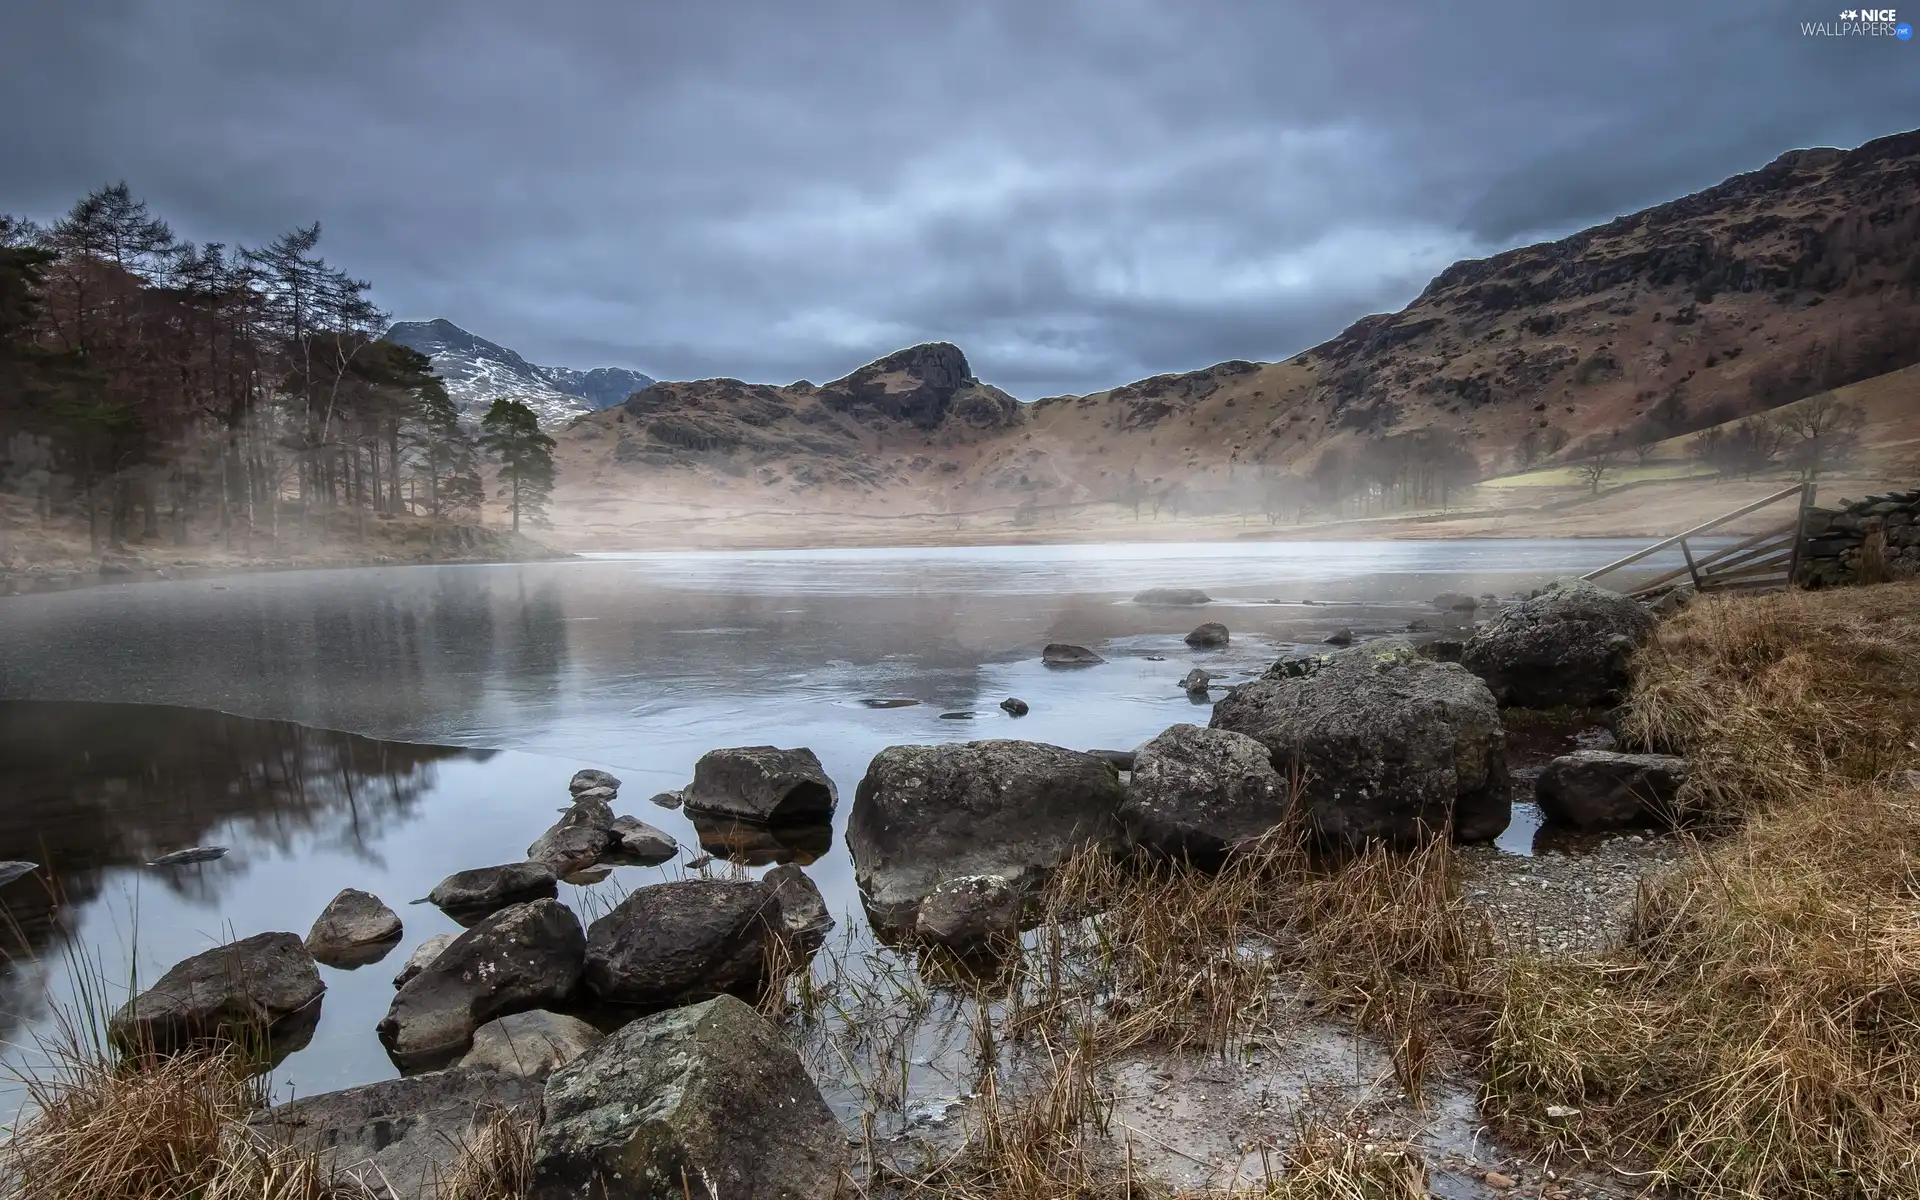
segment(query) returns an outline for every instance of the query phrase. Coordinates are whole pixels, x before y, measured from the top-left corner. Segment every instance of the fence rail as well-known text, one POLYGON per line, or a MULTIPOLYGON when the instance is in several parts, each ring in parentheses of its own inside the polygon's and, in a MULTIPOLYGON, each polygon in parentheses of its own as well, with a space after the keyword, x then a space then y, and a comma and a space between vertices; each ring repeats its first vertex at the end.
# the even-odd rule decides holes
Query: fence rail
POLYGON ((1815 485, 1810 482, 1788 488, 1670 537, 1582 576, 1590 582, 1677 546, 1686 564, 1638 584, 1631 594, 1644 597, 1686 578, 1699 590, 1786 586, 1794 577, 1805 536, 1806 514, 1813 504, 1815 485), (1796 501, 1792 518, 1702 557, 1697 557, 1688 539, 1697 539, 1733 521, 1792 499, 1796 501))

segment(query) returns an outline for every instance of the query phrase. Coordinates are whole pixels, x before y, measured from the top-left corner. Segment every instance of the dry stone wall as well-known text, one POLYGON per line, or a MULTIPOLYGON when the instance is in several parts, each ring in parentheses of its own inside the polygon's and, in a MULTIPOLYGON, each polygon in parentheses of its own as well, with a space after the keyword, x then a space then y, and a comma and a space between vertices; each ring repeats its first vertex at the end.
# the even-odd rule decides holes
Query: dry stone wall
POLYGON ((1873 495, 1858 501, 1844 501, 1832 508, 1811 508, 1807 514, 1806 538, 1800 554, 1799 583, 1812 588, 1920 576, 1920 489, 1873 495))

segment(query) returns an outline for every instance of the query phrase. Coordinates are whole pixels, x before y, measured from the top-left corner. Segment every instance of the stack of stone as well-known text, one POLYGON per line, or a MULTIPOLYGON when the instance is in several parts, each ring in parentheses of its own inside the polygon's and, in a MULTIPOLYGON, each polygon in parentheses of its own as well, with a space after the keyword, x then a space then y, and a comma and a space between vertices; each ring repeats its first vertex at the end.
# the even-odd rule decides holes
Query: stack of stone
POLYGON ((1894 578, 1920 574, 1920 489, 1873 495, 1859 501, 1843 501, 1835 508, 1813 508, 1807 513, 1806 536, 1799 563, 1799 582, 1806 587, 1835 586, 1859 582, 1868 542, 1878 533, 1885 573, 1894 578))

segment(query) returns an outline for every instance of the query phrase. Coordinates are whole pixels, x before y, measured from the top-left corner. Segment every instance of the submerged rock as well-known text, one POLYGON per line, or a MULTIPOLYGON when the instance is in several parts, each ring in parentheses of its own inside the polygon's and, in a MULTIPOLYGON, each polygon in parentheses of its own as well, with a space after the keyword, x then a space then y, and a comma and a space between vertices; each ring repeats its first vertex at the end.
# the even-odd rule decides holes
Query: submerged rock
POLYGON ((392 949, 403 933, 403 925, 397 914, 373 894, 348 887, 336 895, 316 920, 305 942, 306 948, 316 961, 335 967, 355 967, 376 962, 392 949))
POLYGON ((1678 820, 1677 795, 1686 778, 1687 760, 1672 755, 1632 754, 1599 749, 1582 749, 1550 761, 1535 782, 1535 795, 1541 811, 1550 820, 1585 830, 1621 828, 1641 824, 1670 824, 1678 820))
POLYGON ((1230 641, 1230 632, 1224 624, 1217 622, 1207 622, 1198 626, 1187 635, 1184 640, 1187 645, 1197 648, 1215 648, 1227 646, 1230 641))
POLYGON ((376 1030, 391 1057, 404 1072, 445 1066, 467 1050, 477 1027, 495 1018, 569 1000, 580 982, 585 939, 576 915, 553 899, 543 899, 501 910, 464 933, 399 990, 376 1030))
POLYGON ((1127 796, 1118 813, 1133 845, 1170 859, 1185 860, 1210 869, 1220 865, 1233 845, 1268 832, 1286 817, 1289 793, 1287 782, 1273 767, 1269 748, 1254 738, 1230 731, 1183 724, 1171 727, 1147 743, 1137 753, 1127 796))
POLYGON ((1461 663, 1484 679, 1501 705, 1546 708, 1565 706, 1602 706, 1612 702, 1628 685, 1627 664, 1632 652, 1654 631, 1657 619, 1636 601, 1581 579, 1558 580, 1538 595, 1504 609, 1466 643, 1461 663))
POLYGON ((542 1010, 532 1010, 492 1020, 475 1031, 471 1048, 459 1062, 460 1069, 480 1069, 544 1080, 558 1068, 584 1055, 604 1039, 600 1030, 577 1018, 542 1010))
POLYGON ((604 1002, 646 1007, 682 1004, 724 993, 753 995, 765 981, 767 938, 781 935, 781 904, 774 890, 759 881, 684 879, 637 888, 608 913, 593 922, 586 933, 584 977, 588 987, 604 1002))
POLYGON ((1104 658, 1088 648, 1076 645, 1063 643, 1053 643, 1043 647, 1042 658, 1043 664, 1052 667, 1075 667, 1095 665, 1106 662, 1104 658))
POLYGON ((933 746, 891 746, 875 756, 858 787, 846 834, 858 883, 871 918, 883 928, 910 930, 922 900, 945 880, 974 875, 998 875, 1024 889, 1034 886, 1070 855, 1090 844, 1113 845, 1117 840, 1116 812, 1126 792, 1114 768, 1096 757, 1044 744, 1005 739, 933 746))
POLYGON ((317 1155, 323 1178, 333 1181, 341 1196, 390 1196, 398 1200, 416 1200, 437 1195, 438 1182, 450 1174, 468 1138, 487 1126, 495 1113, 506 1113, 529 1122, 538 1120, 542 1089, 539 1080, 508 1073, 454 1069, 398 1078, 292 1100, 251 1116, 247 1128, 272 1144, 284 1145, 317 1155), (365 1192, 348 1190, 354 1184, 365 1192))
POLYGON ((1287 777, 1299 770, 1304 780, 1301 802, 1308 828, 1325 842, 1352 847, 1376 840, 1399 846, 1415 844, 1445 828, 1464 841, 1490 840, 1505 828, 1510 818, 1504 731, 1487 685, 1458 666, 1424 660, 1404 640, 1388 639, 1326 655, 1312 672, 1291 678, 1277 666, 1259 681, 1242 686, 1214 706, 1211 727, 1252 736, 1268 748, 1274 768, 1287 777))
POLYGON ((812 750, 805 748, 781 749, 769 745, 712 750, 697 761, 692 784, 681 793, 687 810, 766 823, 817 823, 829 820, 837 807, 837 789, 812 750))
POLYGON ((557 875, 549 865, 530 861, 463 870, 443 879, 426 897, 428 901, 467 925, 507 906, 557 896, 557 875))
POLYGON ((730 996, 642 1018, 622 1029, 549 1079, 527 1200, 573 1200, 587 1196, 648 1200, 684 1200, 689 1195, 737 1200, 808 1200, 837 1194, 847 1161, 846 1136, 784 1036, 746 1005, 730 996))
POLYGON ((312 1035, 311 1023, 293 1020, 306 1012, 316 1017, 325 986, 300 936, 292 933, 262 933, 197 954, 175 964, 151 987, 123 1006, 109 1021, 108 1033, 113 1044, 128 1053, 174 1054, 205 1042, 233 1042, 256 1048, 264 1039, 274 1058, 290 1052, 312 1035), (290 1038, 279 1035, 282 1023, 292 1023, 296 1031, 290 1038))
POLYGON ((1157 587, 1136 594, 1133 598, 1134 604, 1170 606, 1200 605, 1210 603, 1212 599, 1206 592, 1195 588, 1157 587))

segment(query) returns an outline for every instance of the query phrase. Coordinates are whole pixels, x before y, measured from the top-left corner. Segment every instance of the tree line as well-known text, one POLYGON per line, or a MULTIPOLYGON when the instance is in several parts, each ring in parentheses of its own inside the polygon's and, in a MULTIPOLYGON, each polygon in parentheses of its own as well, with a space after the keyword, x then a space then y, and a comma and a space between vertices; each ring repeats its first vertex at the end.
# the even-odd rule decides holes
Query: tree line
POLYGON ((323 258, 319 224, 296 228, 259 247, 183 241, 122 183, 96 189, 48 226, 0 215, 0 487, 32 497, 43 519, 74 515, 85 521, 93 549, 166 536, 183 545, 194 522, 210 527, 225 541, 262 534, 278 539, 289 521, 303 532, 345 516, 364 534, 366 519, 410 515, 443 520, 476 520, 483 500, 482 458, 495 460, 514 523, 539 516, 553 481, 551 447, 529 408, 497 400, 475 430, 467 426, 426 356, 382 338, 389 319, 370 299, 371 284, 323 258))

